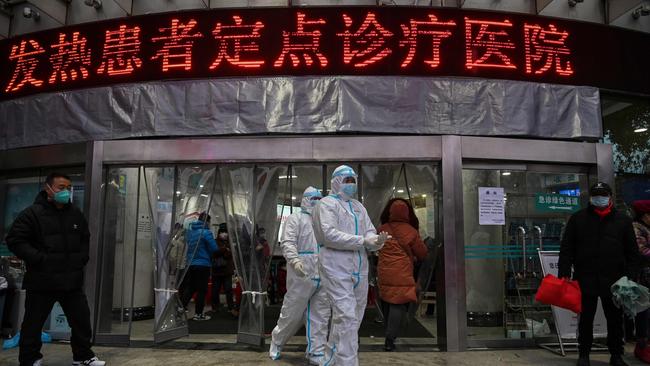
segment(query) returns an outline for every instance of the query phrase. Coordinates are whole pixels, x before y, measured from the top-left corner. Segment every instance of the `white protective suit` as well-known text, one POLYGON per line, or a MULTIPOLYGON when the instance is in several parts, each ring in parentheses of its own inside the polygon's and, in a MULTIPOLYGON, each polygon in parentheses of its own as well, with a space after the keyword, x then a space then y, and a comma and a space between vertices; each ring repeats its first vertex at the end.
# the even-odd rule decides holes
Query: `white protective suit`
POLYGON ((281 241, 281 248, 284 256, 287 261, 287 292, 284 298, 280 316, 276 326, 272 332, 272 340, 269 352, 269 356, 274 360, 279 358, 282 347, 296 332, 304 322, 306 333, 307 343, 306 356, 312 364, 319 364, 323 358, 328 331, 328 323, 330 316, 330 305, 324 292, 321 288, 318 264, 319 247, 314 236, 311 217, 312 209, 318 201, 313 198, 322 198, 320 191, 312 187, 308 187, 304 192, 301 204, 301 210, 292 214, 286 221, 281 241))
POLYGON ((331 182, 331 194, 320 201, 314 210, 313 217, 314 233, 319 244, 323 245, 320 252, 320 268, 323 287, 332 306, 332 327, 328 341, 323 365, 358 366, 358 332, 366 307, 368 288, 368 259, 364 244, 364 239, 377 236, 376 231, 363 205, 351 197, 357 194, 345 194, 342 181, 347 177, 357 178, 353 169, 344 165, 334 170, 331 182))

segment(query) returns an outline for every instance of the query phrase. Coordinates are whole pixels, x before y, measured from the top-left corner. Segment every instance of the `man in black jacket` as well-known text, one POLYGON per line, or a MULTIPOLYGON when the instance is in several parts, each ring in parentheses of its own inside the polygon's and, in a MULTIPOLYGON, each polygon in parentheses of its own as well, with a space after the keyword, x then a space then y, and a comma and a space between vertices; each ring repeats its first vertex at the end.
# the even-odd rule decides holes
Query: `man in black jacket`
POLYGON ((579 282, 582 294, 582 312, 579 317, 578 332, 579 354, 577 366, 590 366, 589 355, 593 340, 593 323, 599 296, 601 301, 607 322, 607 345, 611 356, 609 365, 622 366, 628 365, 622 358, 623 350, 623 312, 613 304, 610 286, 624 275, 634 279, 639 261, 639 256, 631 219, 613 208, 612 189, 605 183, 599 182, 590 188, 590 206, 571 215, 566 226, 560 249, 558 277, 563 278, 570 278, 573 265, 573 278, 579 282))
POLYGON ((90 235, 87 222, 80 210, 71 204, 72 197, 71 193, 72 187, 70 178, 62 174, 52 173, 46 179, 44 190, 39 193, 33 205, 22 211, 13 223, 6 238, 9 249, 26 263, 27 270, 23 281, 23 287, 26 291, 25 312, 21 329, 19 358, 20 366, 40 366, 43 358, 41 352, 41 330, 56 301, 60 303, 71 328, 71 344, 73 355, 73 365, 102 366, 106 363, 97 359, 91 348, 91 329, 89 308, 83 288, 85 266, 89 258, 89 239, 90 235))

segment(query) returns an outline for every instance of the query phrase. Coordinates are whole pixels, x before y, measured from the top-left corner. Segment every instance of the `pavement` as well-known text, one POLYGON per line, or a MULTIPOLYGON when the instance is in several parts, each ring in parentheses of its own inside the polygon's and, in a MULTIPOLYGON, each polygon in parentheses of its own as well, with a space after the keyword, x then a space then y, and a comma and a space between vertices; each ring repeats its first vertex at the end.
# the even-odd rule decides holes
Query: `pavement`
MULTIPOLYGON (((243 365, 306 365, 299 345, 287 347, 288 349, 279 361, 271 361, 266 351, 262 352, 248 347, 234 344, 185 344, 174 343, 161 346, 102 347, 98 346, 93 348, 100 358, 107 361, 107 366, 154 366, 162 365, 166 366, 243 365)), ((415 351, 410 348, 400 351, 407 347, 398 345, 398 351, 389 353, 381 351, 381 347, 363 347, 359 353, 360 365, 368 365, 377 366, 381 365, 400 366, 430 365, 453 366, 495 366, 510 365, 514 366, 535 365, 564 366, 575 365, 577 354, 573 353, 563 357, 542 349, 490 350, 459 352, 438 352, 427 351, 425 347, 415 351)), ((54 343, 43 345, 44 366, 71 365, 72 358, 69 344, 54 343)), ((16 349, 0 351, 0 366, 17 366, 18 350, 16 349)), ((609 355, 605 353, 594 353, 591 358, 593 366, 608 366, 609 355)), ((627 344, 625 360, 631 365, 645 365, 632 357, 633 345, 627 344)))

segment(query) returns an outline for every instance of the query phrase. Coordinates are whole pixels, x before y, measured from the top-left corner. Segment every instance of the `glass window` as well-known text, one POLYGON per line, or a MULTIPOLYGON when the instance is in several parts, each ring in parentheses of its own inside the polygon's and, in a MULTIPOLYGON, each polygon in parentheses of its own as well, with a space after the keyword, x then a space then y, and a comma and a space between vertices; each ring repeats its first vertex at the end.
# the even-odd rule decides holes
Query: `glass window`
POLYGON ((630 98, 607 94, 602 96, 603 133, 603 143, 612 144, 613 151, 614 165, 616 177, 617 205, 622 208, 629 208, 632 201, 640 199, 650 199, 650 139, 650 99, 630 98))

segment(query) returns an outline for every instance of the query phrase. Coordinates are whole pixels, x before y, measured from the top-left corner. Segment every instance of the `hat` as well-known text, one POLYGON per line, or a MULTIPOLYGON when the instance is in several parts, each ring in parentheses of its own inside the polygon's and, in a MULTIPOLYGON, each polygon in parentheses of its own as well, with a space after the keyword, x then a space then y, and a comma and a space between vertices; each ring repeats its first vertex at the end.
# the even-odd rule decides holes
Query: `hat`
POLYGON ((637 201, 633 201, 632 206, 635 212, 639 215, 645 214, 646 213, 650 213, 650 200, 635 200, 637 201))
POLYGON ((225 223, 220 223, 218 227, 217 235, 218 234, 222 232, 228 232, 227 228, 227 224, 225 223))
POLYGON ((612 194, 612 190, 610 186, 606 183, 602 182, 598 182, 591 187, 589 193, 592 196, 606 196, 604 195, 611 196, 612 194))
POLYGON ((205 212, 201 212, 198 218, 198 220, 205 222, 209 222, 211 220, 211 216, 204 211, 205 212))

